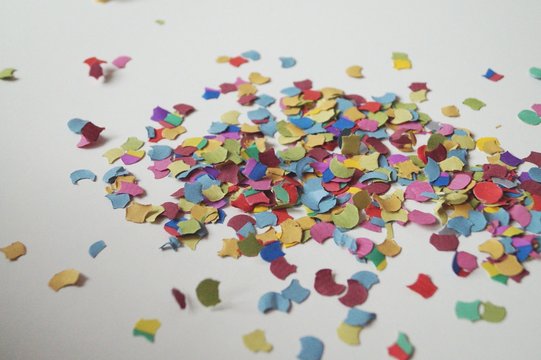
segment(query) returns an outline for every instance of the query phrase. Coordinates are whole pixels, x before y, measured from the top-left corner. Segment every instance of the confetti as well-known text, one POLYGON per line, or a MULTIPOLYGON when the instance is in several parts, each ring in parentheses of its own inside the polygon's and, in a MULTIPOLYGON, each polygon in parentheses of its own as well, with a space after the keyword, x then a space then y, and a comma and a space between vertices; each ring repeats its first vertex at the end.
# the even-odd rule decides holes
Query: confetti
POLYGON ((411 290, 421 295, 423 298, 427 299, 433 296, 437 289, 437 286, 434 285, 431 279, 428 275, 420 273, 417 279, 413 284, 406 286, 411 290))
POLYGON ((93 124, 92 122, 76 118, 75 118, 68 121, 68 127, 73 133, 81 135, 80 141, 76 146, 81 148, 88 146, 97 142, 101 133, 105 128, 100 127, 93 124))
POLYGON ((479 100, 475 98, 468 98, 463 101, 463 104, 469 107, 473 110, 479 111, 482 107, 486 106, 486 104, 480 100, 479 100))
POLYGON ((405 53, 397 52, 393 52, 392 54, 393 66, 396 70, 411 69, 412 65, 408 55, 405 53))
POLYGON ((479 311, 479 308, 481 304, 481 301, 477 300, 472 302, 467 302, 457 301, 455 305, 455 313, 458 319, 465 319, 469 320, 473 322, 477 321, 481 319, 479 311))
POLYGON ((460 116, 460 114, 459 110, 456 106, 452 105, 450 105, 448 106, 442 107, 441 111, 444 116, 451 117, 456 117, 460 116))
POLYGON ((292 301, 298 304, 302 303, 308 298, 310 294, 310 290, 307 289, 301 286, 299 281, 297 279, 293 279, 288 287, 281 292, 283 297, 292 301))
POLYGON ((296 61, 294 58, 290 57, 280 57, 279 59, 281 63, 282 68, 290 68, 296 65, 296 61))
POLYGON ((174 287, 171 291, 174 298, 177 303, 182 310, 186 308, 186 296, 179 290, 175 288, 174 287))
POLYGON ((92 171, 85 169, 81 169, 75 171, 70 174, 70 178, 72 182, 72 184, 78 184, 79 181, 85 179, 89 180, 94 181, 96 180, 96 176, 92 171))
POLYGON ((529 73, 533 78, 537 79, 541 79, 541 68, 537 67, 532 67, 529 69, 529 73))
POLYGON ((291 305, 290 300, 284 297, 282 294, 274 292, 269 292, 262 295, 259 300, 258 305, 258 310, 263 313, 266 313, 272 310, 277 310, 285 313, 289 312, 291 305))
POLYGON ((362 78, 363 76, 362 72, 363 68, 361 66, 357 65, 352 65, 346 69, 346 74, 351 77, 354 78, 362 78))
POLYGON ((26 246, 21 242, 17 241, 5 247, 1 248, 0 247, 0 251, 4 253, 5 257, 11 261, 15 261, 16 260, 20 257, 26 254, 26 246))
POLYGON ((15 79, 14 74, 14 72, 17 70, 13 68, 6 68, 0 71, 0 80, 13 80, 15 79))
POLYGON ((498 323, 505 319, 507 313, 505 307, 499 306, 487 301, 487 302, 481 302, 482 310, 480 315, 481 319, 487 321, 487 322, 498 323))
POLYGON ((68 269, 55 274, 50 280, 48 284, 50 288, 57 292, 64 287, 73 285, 77 285, 80 278, 80 273, 76 270, 72 269, 68 269))
POLYGON ((116 58, 112 61, 112 63, 113 65, 118 68, 121 69, 125 68, 126 64, 132 60, 132 58, 128 56, 120 56, 116 58))
POLYGON ((396 359, 402 360, 406 360, 411 358, 414 352, 414 349, 408 338, 406 334, 399 332, 398 338, 396 342, 392 345, 387 348, 388 354, 392 357, 396 359))
POLYGON ((88 251, 90 256, 93 258, 96 258, 99 253, 107 247, 106 243, 102 240, 98 240, 100 241, 97 241, 90 246, 88 251))
POLYGON ((345 343, 352 346, 359 345, 360 341, 359 337, 362 327, 358 326, 350 325, 344 322, 342 322, 337 329, 337 334, 340 340, 345 343))
POLYGON ((150 342, 154 342, 155 336, 158 330, 161 326, 160 320, 155 319, 140 319, 135 325, 133 331, 133 336, 141 336, 145 338, 150 342))
POLYGON ((321 269, 316 273, 314 285, 314 289, 320 294, 326 296, 333 296, 338 295, 342 293, 346 290, 346 286, 338 284, 334 281, 331 269, 321 269))
POLYGON ((88 58, 83 62, 89 66, 89 76, 93 77, 96 79, 98 79, 103 76, 104 72, 103 71, 102 64, 104 64, 107 62, 94 57, 90 57, 92 58, 88 58))
POLYGON ((207 307, 214 306, 220 303, 221 301, 219 297, 219 292, 218 287, 221 282, 211 279, 205 279, 199 283, 196 289, 196 293, 197 297, 201 304, 207 307))
POLYGON ((491 69, 489 68, 483 76, 484 77, 492 81, 496 82, 500 80, 505 76, 502 75, 497 73, 491 69))
POLYGON ((246 347, 251 351, 255 353, 260 352, 270 352, 273 348, 272 344, 268 343, 266 339, 264 331, 257 329, 252 332, 247 334, 243 336, 243 342, 246 347))
POLYGON ((295 265, 289 264, 285 258, 286 257, 281 257, 271 262, 270 267, 270 271, 271 271, 273 275, 282 280, 286 279, 289 275, 296 272, 297 266, 295 265))
POLYGON ((300 360, 320 360, 322 356, 324 350, 324 346, 323 342, 319 339, 315 337, 311 336, 306 336, 301 338, 300 337, 301 350, 297 357, 300 360))
POLYGON ((353 279, 349 279, 347 282, 348 284, 346 293, 341 297, 339 299, 340 302, 346 306, 350 307, 354 307, 354 306, 363 304, 367 300, 368 296, 368 291, 362 284, 357 281, 353 279))
POLYGON ((526 109, 527 110, 522 110, 518 115, 519 119, 523 121, 524 123, 535 126, 540 124, 541 122, 541 118, 538 113, 534 111, 526 109))

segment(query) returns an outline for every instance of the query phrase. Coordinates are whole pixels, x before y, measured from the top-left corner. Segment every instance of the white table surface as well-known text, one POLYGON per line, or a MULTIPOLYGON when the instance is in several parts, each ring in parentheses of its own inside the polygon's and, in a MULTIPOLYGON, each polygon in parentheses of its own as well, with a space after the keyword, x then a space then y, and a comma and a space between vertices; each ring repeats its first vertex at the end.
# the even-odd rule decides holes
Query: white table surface
MULTIPOLYGON (((325 341, 324 359, 384 359, 399 330, 406 333, 415 347, 415 359, 538 359, 541 322, 541 263, 528 262, 529 276, 520 284, 502 285, 490 280, 481 268, 464 280, 451 272, 451 254, 435 251, 428 242, 429 232, 413 226, 397 230, 396 239, 404 248, 380 275, 381 283, 373 287, 363 309, 376 312, 378 319, 361 333, 361 346, 350 347, 337 340, 336 329, 348 310, 334 298, 325 298, 312 291, 311 298, 288 313, 259 314, 256 307, 259 296, 268 291, 280 291, 290 282, 275 279, 260 258, 222 259, 216 256, 223 238, 235 235, 224 225, 210 226, 210 236, 199 244, 197 251, 162 252, 157 248, 168 238, 161 226, 127 223, 122 210, 114 211, 104 196, 103 182, 70 184, 69 173, 80 168, 92 169, 99 176, 110 167, 101 155, 107 149, 119 146, 129 135, 145 139, 152 109, 158 105, 168 108, 183 101, 199 109, 185 121, 189 136, 201 135, 224 111, 239 109, 232 94, 213 102, 201 99, 202 90, 256 71, 274 78, 264 91, 273 95, 296 80, 313 79, 315 87, 333 86, 368 96, 392 91, 406 98, 411 81, 426 81, 432 90, 420 108, 442 122, 440 107, 455 103, 462 113, 450 123, 470 128, 479 136, 498 136, 503 146, 520 157, 540 148, 541 128, 523 124, 515 114, 541 99, 541 83, 528 76, 528 67, 541 65, 539 18, 541 1, 276 1, 244 0, 231 1, 115 0, 103 5, 90 0, 0 1, 0 67, 16 67, 17 82, 0 81, 0 127, 2 155, 0 159, 0 247, 18 240, 26 244, 29 253, 14 263, 0 258, 0 359, 294 359, 300 348, 299 337, 314 335, 325 341), (476 323, 455 319, 454 302, 477 299, 506 306, 508 318, 500 324, 476 323), (69 132, 65 123, 76 116, 106 127, 104 145, 90 149, 76 149, 77 136, 69 132), (107 83, 88 77, 84 58, 95 56, 110 61, 122 54, 134 59, 107 83), (202 307, 194 297, 197 283, 206 277, 219 278, 222 302, 215 310, 202 307), (84 285, 54 292, 46 285, 53 273, 75 267, 88 278, 84 285), (242 344, 241 336, 257 328, 264 329, 275 349, 269 354, 252 354, 242 344), (440 290, 428 301, 406 288, 421 272, 430 274, 440 290), (237 55, 249 49, 259 50, 263 59, 238 68, 214 63, 218 55, 237 55), (154 344, 130 333, 139 318, 158 318, 162 323, 154 344), (393 51, 408 52, 414 69, 396 72, 390 59, 393 51), (188 309, 181 312, 169 292, 175 286, 188 294, 188 309), (87 247, 96 240, 105 240, 108 246, 96 259, 89 258, 87 247), (365 78, 358 80, 347 77, 343 70, 351 64, 363 65, 365 78), (466 97, 477 97, 488 105, 477 113, 461 104, 466 97), (506 76, 496 84, 480 76, 490 67, 506 76), (298 66, 286 70, 279 68, 279 56, 295 56, 298 66), (166 20, 162 26, 155 23, 156 18, 166 20)), ((314 272, 327 266, 333 269, 340 283, 358 270, 374 270, 371 265, 360 264, 330 240, 322 246, 314 242, 287 250, 287 259, 299 267, 295 277, 312 290, 314 272)), ((143 201, 161 203, 181 185, 172 179, 153 181, 146 160, 130 167, 148 193, 143 201)), ((472 250, 490 235, 484 233, 462 240, 461 248, 472 250)))

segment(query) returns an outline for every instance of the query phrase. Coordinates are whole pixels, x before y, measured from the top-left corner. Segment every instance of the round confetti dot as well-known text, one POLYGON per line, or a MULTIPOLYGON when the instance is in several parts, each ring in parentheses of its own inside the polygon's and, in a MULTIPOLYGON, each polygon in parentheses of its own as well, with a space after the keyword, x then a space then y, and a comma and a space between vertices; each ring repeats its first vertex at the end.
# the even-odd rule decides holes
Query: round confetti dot
POLYGON ((503 197, 503 192, 501 188, 497 185, 491 182, 480 182, 475 186, 473 190, 474 194, 480 201, 484 203, 491 204, 495 203, 503 197))

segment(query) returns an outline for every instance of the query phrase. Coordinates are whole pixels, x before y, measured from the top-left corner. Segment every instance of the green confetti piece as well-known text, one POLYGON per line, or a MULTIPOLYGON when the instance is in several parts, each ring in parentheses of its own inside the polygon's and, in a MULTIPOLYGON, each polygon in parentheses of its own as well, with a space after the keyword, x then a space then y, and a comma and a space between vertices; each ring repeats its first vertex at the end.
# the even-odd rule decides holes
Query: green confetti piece
POLYGON ((355 227, 358 223, 360 218, 359 217, 359 211, 353 204, 349 203, 345 205, 344 210, 338 214, 333 214, 332 217, 333 222, 336 226, 340 228, 351 229, 355 227))
POLYGON ((522 110, 518 115, 519 119, 523 121, 525 123, 531 125, 539 125, 541 122, 541 117, 538 116, 537 113, 531 110, 522 110))
POLYGON ((0 72, 0 79, 5 80, 15 79, 14 78, 13 74, 16 70, 17 69, 10 68, 6 68, 1 71, 0 72))
POLYGON ((541 68, 537 67, 531 67, 529 70, 530 75, 536 79, 540 79, 541 81, 541 68))
POLYGON ((406 354, 410 355, 412 354, 414 349, 406 334, 399 332, 399 335, 397 340, 396 343, 406 354))
POLYGON ((479 306, 480 308, 481 301, 477 300, 472 302, 467 302, 457 301, 455 305, 455 313, 458 319, 465 319, 469 320, 473 322, 480 320, 481 318, 479 311, 479 306))
POLYGON ((330 163, 329 167, 331 171, 336 177, 343 178, 350 178, 354 173, 355 169, 351 168, 348 168, 341 163, 335 158, 333 158, 330 163))
POLYGON ((122 148, 127 151, 135 151, 139 149, 144 145, 144 141, 137 139, 139 138, 133 137, 129 137, 124 144, 121 145, 121 149, 122 148))
POLYGON ((200 230, 201 229, 201 225, 197 220, 193 219, 188 219, 190 220, 182 221, 178 222, 177 226, 178 224, 179 231, 181 235, 193 234, 200 230))
POLYGON ((249 257, 253 257, 257 256, 262 248, 262 246, 257 239, 256 240, 255 234, 251 233, 244 239, 239 241, 238 244, 239 249, 242 254, 249 257))
POLYGON ((205 279, 199 283, 196 289, 196 293, 197 297, 201 304, 207 307, 214 306, 220 303, 221 301, 219 297, 219 289, 218 289, 220 282, 212 279, 205 279))
POLYGON ((475 98, 468 98, 463 101, 463 104, 469 107, 473 110, 477 111, 481 109, 482 107, 486 106, 486 104, 480 100, 475 98))
POLYGON ((156 19, 158 20, 155 20, 155 24, 156 23, 159 25, 163 25, 165 24, 165 20, 160 19, 156 19))
POLYGON ((507 313, 505 307, 496 305, 491 303, 487 301, 482 303, 482 308, 481 319, 487 321, 487 322, 498 323, 505 319, 507 313))

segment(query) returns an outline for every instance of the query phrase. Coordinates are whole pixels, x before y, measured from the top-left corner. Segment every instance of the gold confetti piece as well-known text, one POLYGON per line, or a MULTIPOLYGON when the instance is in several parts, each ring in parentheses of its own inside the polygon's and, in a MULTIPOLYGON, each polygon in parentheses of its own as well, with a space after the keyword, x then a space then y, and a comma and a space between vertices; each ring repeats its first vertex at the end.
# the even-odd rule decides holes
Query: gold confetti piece
POLYGON ((230 59, 230 57, 228 56, 219 56, 216 60, 217 63, 228 63, 230 59))
POLYGON ((394 109, 394 119, 390 121, 393 124, 401 124, 412 120, 413 119, 413 115, 412 114, 409 110, 405 109, 402 109, 398 108, 400 109, 394 109))
POLYGON ((268 83, 271 80, 270 77, 266 77, 262 75, 258 72, 251 72, 249 76, 249 81, 253 84, 261 85, 264 84, 268 83))
POLYGON ((138 223, 145 223, 147 216, 152 210, 152 205, 148 204, 143 204, 133 201, 126 209, 125 217, 127 221, 138 223))
POLYGON ((357 65, 352 65, 346 69, 346 74, 351 77, 354 78, 362 78, 363 76, 362 72, 363 68, 361 66, 357 65))
POLYGON ((228 238, 230 239, 223 239, 222 249, 217 253, 221 257, 232 257, 236 259, 240 258, 240 253, 238 245, 238 239, 232 238, 228 238))
POLYGON ((360 326, 356 326, 350 325, 344 322, 342 322, 337 329, 337 334, 340 340, 347 344, 352 346, 360 344, 360 338, 359 338, 362 327, 360 326))
POLYGON ((11 261, 15 261, 16 260, 20 257, 26 254, 26 248, 24 244, 18 241, 15 242, 3 248, 0 248, 0 251, 4 253, 5 257, 11 261))
POLYGON ((460 116, 459 110, 456 106, 452 105, 450 105, 441 108, 441 111, 444 116, 451 117, 456 117, 460 116))
POLYGON ((400 70, 407 69, 411 69, 412 67, 412 65, 409 59, 396 59, 398 60, 393 60, 393 65, 395 69, 400 70))
POLYGON ((257 329, 252 332, 247 334, 243 336, 243 342, 246 347, 253 352, 270 352, 273 348, 272 344, 268 343, 266 339, 264 331, 257 329))
POLYGON ((491 258, 496 260, 503 256, 504 252, 504 246, 496 239, 489 239, 478 246, 479 251, 484 252, 489 254, 491 258))
POLYGON ((397 255, 401 252, 401 247, 397 244, 395 240, 391 239, 386 239, 384 242, 376 246, 377 248, 383 255, 391 257, 395 257, 397 255))
POLYGON ((62 288, 66 286, 75 285, 79 281, 80 273, 76 270, 72 269, 68 269, 54 275, 50 280, 48 284, 54 291, 58 291, 62 288))
POLYGON ((295 221, 291 219, 287 219, 280 224, 282 234, 281 232, 280 241, 284 244, 289 244, 291 245, 299 243, 302 239, 302 229, 299 224, 295 221))
POLYGON ((174 140, 180 135, 186 133, 186 129, 182 126, 176 126, 178 127, 170 128, 163 128, 162 133, 163 138, 167 139, 168 140, 174 140))
POLYGON ((176 177, 179 174, 190 169, 191 167, 183 161, 181 160, 176 160, 169 164, 167 168, 170 170, 172 176, 176 177))
POLYGON ((479 150, 491 155, 495 154, 495 153, 503 151, 503 150, 500 146, 499 140, 497 138, 491 137, 482 137, 484 138, 479 138, 476 143, 476 145, 479 150))
POLYGON ((523 267, 514 255, 507 255, 503 260, 498 262, 494 263, 494 265, 499 272, 503 275, 512 277, 519 274, 523 271, 523 267))

